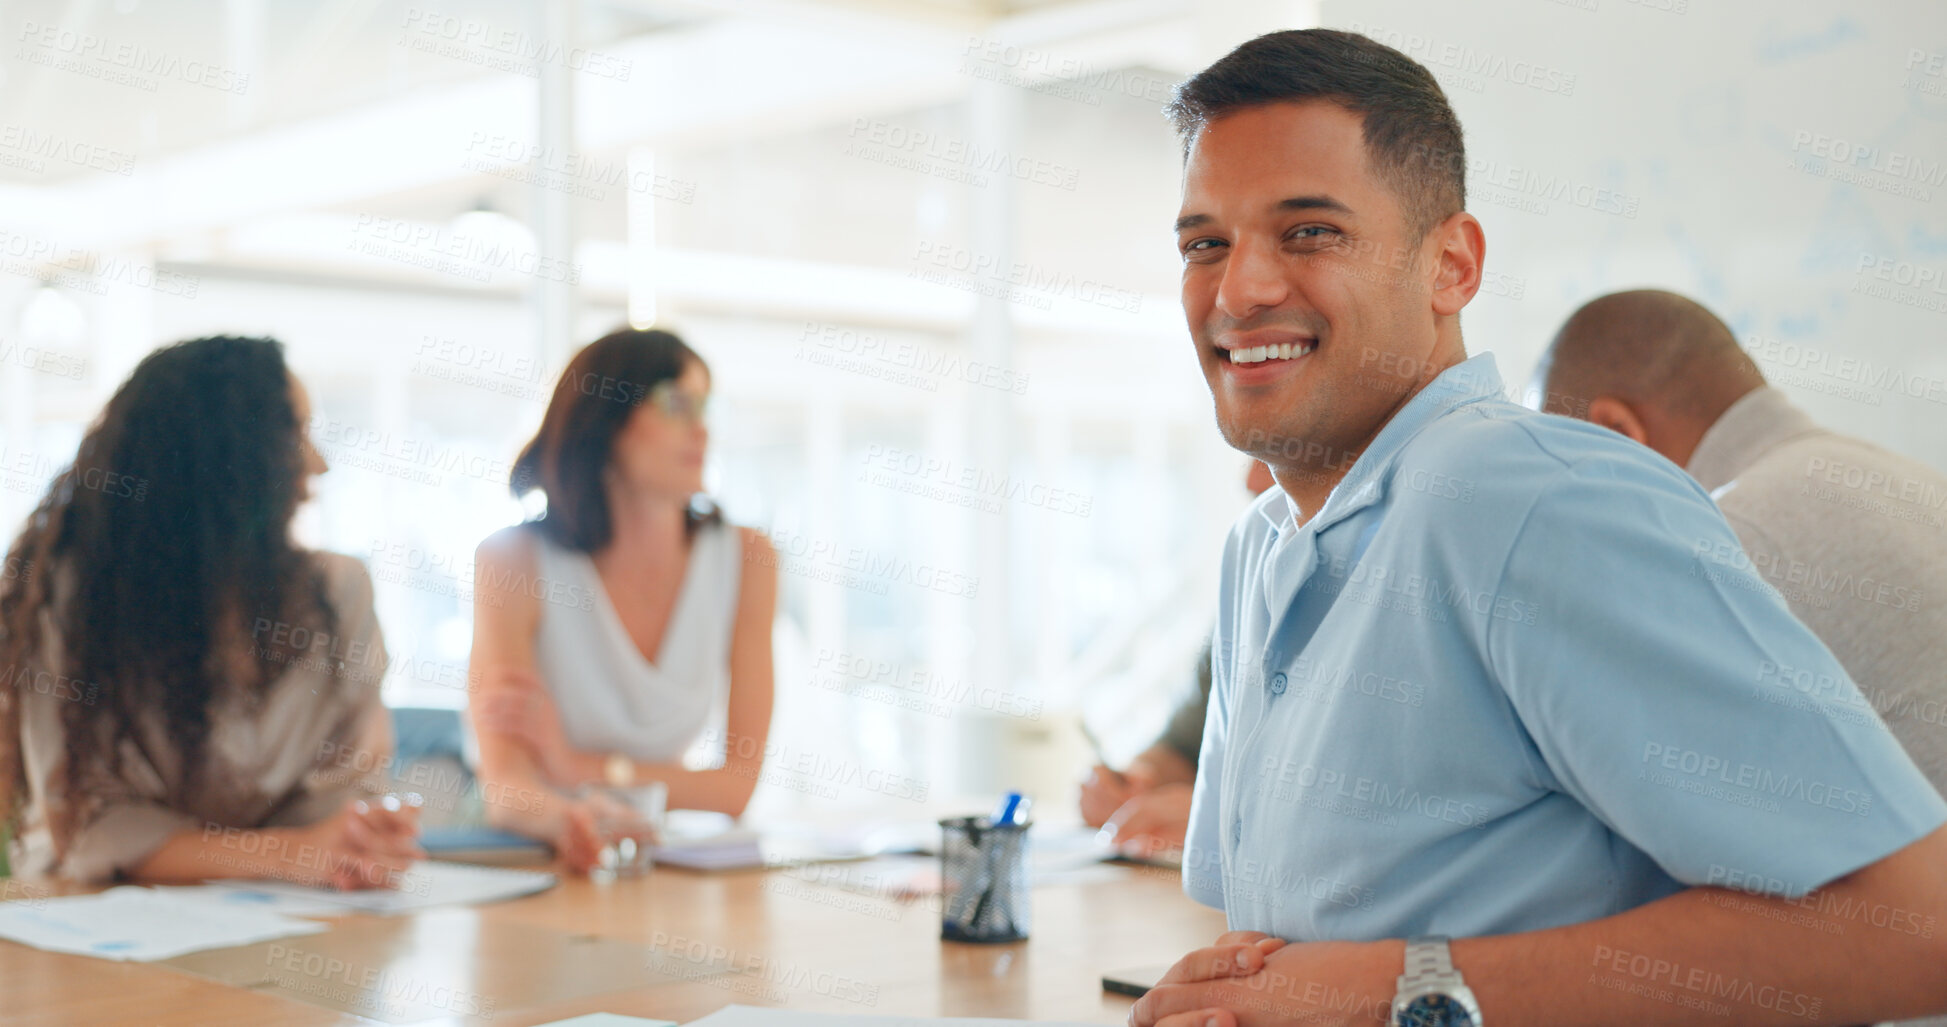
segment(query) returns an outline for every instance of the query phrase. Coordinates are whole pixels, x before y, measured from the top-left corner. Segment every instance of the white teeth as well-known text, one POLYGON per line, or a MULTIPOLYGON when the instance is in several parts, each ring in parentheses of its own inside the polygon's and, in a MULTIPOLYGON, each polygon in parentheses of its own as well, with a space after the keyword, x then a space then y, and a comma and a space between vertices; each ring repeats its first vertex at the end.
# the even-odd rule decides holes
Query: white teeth
POLYGON ((1237 364, 1244 364, 1260 362, 1270 359, 1290 359, 1306 355, 1315 349, 1315 343, 1286 343, 1261 346, 1230 349, 1230 361, 1237 364))

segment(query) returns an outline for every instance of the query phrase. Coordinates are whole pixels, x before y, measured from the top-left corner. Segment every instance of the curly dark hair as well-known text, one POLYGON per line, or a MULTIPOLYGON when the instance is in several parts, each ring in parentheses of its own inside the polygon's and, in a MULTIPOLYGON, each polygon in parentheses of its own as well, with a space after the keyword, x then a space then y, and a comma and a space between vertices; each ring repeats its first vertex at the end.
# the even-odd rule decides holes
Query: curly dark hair
POLYGON ((143 359, 84 436, 72 464, 57 475, 8 553, 6 567, 22 570, 0 583, 0 698, 5 780, 16 797, 25 795, 17 712, 35 674, 64 674, 87 699, 62 703, 67 810, 50 810, 50 819, 71 829, 86 815, 80 801, 122 771, 125 742, 149 758, 144 742, 158 728, 177 750, 182 770, 169 784, 175 808, 193 810, 198 787, 226 787, 208 761, 212 710, 222 700, 259 697, 297 655, 255 638, 264 623, 298 624, 331 635, 338 624, 320 567, 289 536, 306 459, 282 348, 274 339, 207 336, 158 349, 143 359), (59 628, 60 652, 43 652, 42 616, 59 628))

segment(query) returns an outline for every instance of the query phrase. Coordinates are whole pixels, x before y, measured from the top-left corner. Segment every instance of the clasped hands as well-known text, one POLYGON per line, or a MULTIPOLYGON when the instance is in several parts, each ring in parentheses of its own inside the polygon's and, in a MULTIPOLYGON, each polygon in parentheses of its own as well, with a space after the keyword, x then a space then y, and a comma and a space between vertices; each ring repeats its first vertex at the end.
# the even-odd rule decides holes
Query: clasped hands
POLYGON ((1194 951, 1177 962, 1156 986, 1134 1004, 1128 1022, 1131 1027, 1267 1027, 1293 1025, 1312 1027, 1363 1027, 1390 1022, 1391 997, 1404 960, 1404 942, 1312 942, 1292 944, 1259 932, 1226 932, 1210 947, 1194 951))

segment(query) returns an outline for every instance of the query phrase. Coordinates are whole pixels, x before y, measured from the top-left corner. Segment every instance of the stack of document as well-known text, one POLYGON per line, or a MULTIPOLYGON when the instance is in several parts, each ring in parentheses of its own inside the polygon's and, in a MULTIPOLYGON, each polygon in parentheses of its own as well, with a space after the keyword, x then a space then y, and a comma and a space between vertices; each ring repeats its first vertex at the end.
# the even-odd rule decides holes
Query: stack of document
POLYGON ((653 858, 657 863, 698 870, 741 869, 766 865, 761 834, 753 829, 738 826, 732 818, 722 813, 691 810, 672 810, 665 816, 661 844, 654 849, 653 858))

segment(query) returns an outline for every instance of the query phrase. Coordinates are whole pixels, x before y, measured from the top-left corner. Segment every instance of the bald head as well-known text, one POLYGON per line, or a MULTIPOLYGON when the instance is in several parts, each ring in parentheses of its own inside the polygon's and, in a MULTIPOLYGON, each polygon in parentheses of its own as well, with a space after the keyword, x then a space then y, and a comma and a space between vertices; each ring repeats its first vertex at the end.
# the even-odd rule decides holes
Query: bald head
POLYGON ((1761 373, 1726 325, 1702 305, 1677 294, 1659 290, 1636 290, 1603 296, 1579 308, 1560 329, 1544 360, 1547 411, 1577 416, 1611 428, 1649 445, 1680 466, 1686 464, 1702 435, 1737 399, 1765 384, 1761 373))

